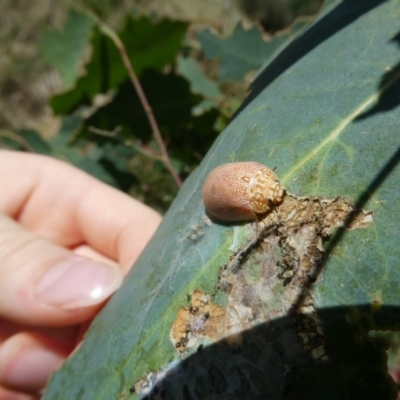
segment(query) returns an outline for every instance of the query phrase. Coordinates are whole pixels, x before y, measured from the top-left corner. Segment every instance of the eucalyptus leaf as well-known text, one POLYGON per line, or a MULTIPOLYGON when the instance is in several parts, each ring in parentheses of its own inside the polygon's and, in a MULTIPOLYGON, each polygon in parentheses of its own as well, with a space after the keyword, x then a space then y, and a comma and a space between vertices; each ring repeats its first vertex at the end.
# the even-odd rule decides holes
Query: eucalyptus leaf
POLYGON ((186 181, 157 232, 120 289, 94 321, 82 346, 52 378, 45 399, 292 399, 396 399, 396 388, 387 371, 384 342, 366 336, 368 330, 398 329, 400 318, 400 285, 398 231, 400 212, 400 135, 400 66, 399 29, 400 9, 396 1, 365 1, 347 0, 322 17, 304 34, 267 65, 255 84, 255 92, 217 140, 200 166, 186 181), (220 163, 252 160, 273 168, 288 192, 282 204, 264 218, 272 224, 219 224, 206 218, 201 197, 202 185, 207 174, 220 163), (297 268, 292 257, 294 276, 287 275, 288 256, 295 246, 303 246, 302 233, 337 216, 341 208, 352 203, 361 211, 345 213, 320 237, 322 245, 306 256, 317 260, 310 271, 297 268), (284 207, 290 202, 312 205, 301 210, 305 217, 290 227, 290 218, 284 218, 284 207), (288 243, 283 233, 291 231, 292 247, 284 249, 281 243, 288 243), (312 210, 331 206, 328 217, 312 210), (362 227, 355 219, 364 215, 366 224, 362 227), (226 341, 217 332, 226 332, 226 341))

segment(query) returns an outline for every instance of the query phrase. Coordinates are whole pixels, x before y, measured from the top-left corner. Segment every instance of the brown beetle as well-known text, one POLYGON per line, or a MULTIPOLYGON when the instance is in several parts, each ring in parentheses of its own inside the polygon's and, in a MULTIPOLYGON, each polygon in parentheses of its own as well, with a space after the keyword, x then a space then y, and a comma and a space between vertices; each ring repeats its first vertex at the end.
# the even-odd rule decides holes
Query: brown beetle
POLYGON ((232 163, 222 164, 210 172, 205 181, 203 188, 203 199, 204 205, 208 213, 217 220, 229 222, 234 222, 250 220, 255 220, 258 214, 264 214, 282 201, 285 191, 274 172, 270 169, 257 162, 238 162, 232 163))

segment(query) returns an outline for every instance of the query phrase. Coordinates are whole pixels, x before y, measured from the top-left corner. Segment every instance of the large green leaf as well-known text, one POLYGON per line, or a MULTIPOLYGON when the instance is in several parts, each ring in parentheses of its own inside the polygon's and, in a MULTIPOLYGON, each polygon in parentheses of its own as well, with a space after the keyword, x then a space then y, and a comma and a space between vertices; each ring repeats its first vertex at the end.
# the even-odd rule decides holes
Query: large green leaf
POLYGON ((385 343, 364 335, 371 329, 398 329, 400 320, 399 275, 400 247, 398 243, 400 170, 398 164, 400 157, 400 64, 399 31, 400 8, 397 1, 369 1, 347 0, 323 17, 302 36, 269 63, 254 85, 254 94, 216 142, 200 166, 186 182, 154 237, 120 290, 96 318, 81 348, 51 380, 45 399, 138 399, 138 392, 148 399, 394 399, 396 395, 394 383, 386 372, 385 343), (263 229, 252 224, 227 225, 209 222, 205 217, 201 197, 201 186, 208 172, 222 162, 255 160, 274 168, 289 192, 277 212, 267 215, 266 221, 281 220, 263 229), (325 257, 321 259, 322 248, 305 241, 313 228, 322 230, 313 238, 323 239, 325 257), (373 223, 371 214, 347 213, 346 207, 352 200, 361 209, 374 211, 373 223), (338 217, 355 230, 333 229, 341 221, 328 225, 338 217), (216 341, 222 332, 230 336, 226 341, 216 341), (297 206, 289 214, 285 211, 290 204, 297 206), (306 258, 310 269, 302 268, 306 258), (312 201, 306 196, 319 196, 312 201))

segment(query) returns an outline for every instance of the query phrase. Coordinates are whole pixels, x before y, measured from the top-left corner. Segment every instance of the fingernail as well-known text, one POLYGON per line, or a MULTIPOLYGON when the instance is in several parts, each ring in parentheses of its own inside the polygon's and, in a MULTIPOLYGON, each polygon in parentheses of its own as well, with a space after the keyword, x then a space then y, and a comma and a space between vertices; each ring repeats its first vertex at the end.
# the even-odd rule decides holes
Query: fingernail
POLYGON ((62 260, 48 269, 36 285, 35 292, 36 296, 41 302, 66 309, 72 309, 91 306, 99 303, 111 295, 122 284, 122 274, 118 268, 81 257, 74 257, 62 260))

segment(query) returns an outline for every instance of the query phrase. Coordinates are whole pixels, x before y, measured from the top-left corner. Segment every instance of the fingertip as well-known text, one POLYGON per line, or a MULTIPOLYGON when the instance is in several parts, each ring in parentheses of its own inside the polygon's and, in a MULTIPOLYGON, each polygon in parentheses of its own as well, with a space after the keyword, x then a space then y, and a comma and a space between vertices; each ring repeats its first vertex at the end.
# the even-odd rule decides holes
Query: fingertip
POLYGON ((4 388, 0 388, 0 400, 36 400, 40 399, 36 396, 31 395, 18 392, 4 388))
POLYGON ((109 296, 115 292, 122 283, 123 275, 117 263, 111 263, 100 262, 76 255, 72 252, 54 244, 31 232, 24 229, 14 221, 0 214, 0 262, 0 316, 20 323, 37 325, 42 324, 51 326, 76 324, 93 317, 109 296))
POLYGON ((72 349, 71 343, 64 342, 42 336, 35 333, 30 333, 24 332, 13 336, 4 342, 0 347, 0 385, 12 390, 33 394, 37 394, 44 389, 51 374, 62 365, 65 359, 72 349))

